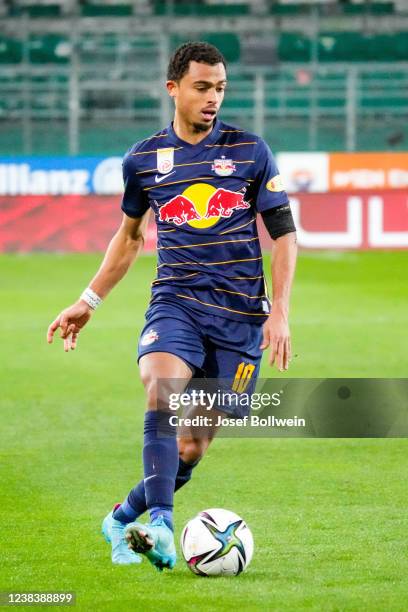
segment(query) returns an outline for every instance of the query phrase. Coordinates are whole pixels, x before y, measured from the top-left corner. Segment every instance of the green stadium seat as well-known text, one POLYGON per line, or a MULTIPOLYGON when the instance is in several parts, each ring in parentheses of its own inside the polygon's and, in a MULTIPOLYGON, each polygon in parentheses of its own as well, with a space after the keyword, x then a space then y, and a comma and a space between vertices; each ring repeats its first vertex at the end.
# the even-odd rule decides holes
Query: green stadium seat
POLYGON ((142 97, 138 98, 135 98, 133 102, 133 108, 136 109, 142 109, 140 110, 148 109, 152 109, 152 110, 161 108, 160 107, 160 100, 156 98, 146 97, 142 97))
POLYGON ((278 16, 297 16, 305 13, 310 11, 310 5, 305 5, 304 3, 286 4, 281 4, 283 3, 273 1, 269 6, 269 13, 278 16))
POLYGON ((58 17, 61 15, 61 9, 60 5, 56 4, 34 4, 30 5, 27 5, 21 8, 21 12, 27 13, 30 17, 35 18, 58 17))
POLYGON ((361 4, 347 3, 342 5, 342 10, 345 15, 360 15, 368 13, 374 15, 386 15, 394 13, 394 6, 393 2, 373 2, 368 4, 361 4))
POLYGON ((364 61, 366 52, 366 46, 365 41, 360 33, 348 32, 322 32, 319 36, 318 53, 319 61, 326 62, 339 61, 343 62, 354 61, 364 61))
MULTIPOLYGON (((203 33, 198 39, 207 42, 217 47, 224 56, 227 62, 231 63, 239 61, 241 52, 239 38, 235 33, 227 32, 217 32, 213 33, 203 33)), ((171 36, 171 48, 174 50, 180 45, 195 38, 186 39, 186 36, 176 35, 171 36)))
POLYGON ((346 101, 345 97, 331 96, 329 97, 324 95, 318 96, 318 105, 322 112, 328 109, 340 109, 346 106, 346 101))
MULTIPOLYGON (((203 3, 191 2, 174 2, 172 9, 172 14, 175 16, 217 16, 229 17, 234 16, 244 16, 250 13, 249 4, 245 3, 229 4, 214 4, 208 5, 203 3)), ((154 13, 158 16, 168 15, 169 11, 170 5, 163 0, 157 0, 154 4, 154 13)))
MULTIPOLYGON (((318 42, 318 58, 320 62, 353 62, 376 61, 408 61, 408 34, 404 32, 398 32, 390 34, 377 34, 367 35, 356 32, 320 32, 318 42)), ((311 60, 312 41, 301 33, 290 33, 281 33, 278 45, 278 56, 281 61, 306 62, 311 60)))
POLYGON ((289 109, 296 109, 300 110, 309 109, 310 105, 310 100, 306 97, 294 97, 292 98, 288 98, 286 101, 286 107, 289 109))
POLYGON ((366 68, 364 71, 360 71, 359 78, 365 85, 369 85, 373 81, 382 83, 385 81, 389 80, 401 82, 408 79, 408 76, 406 72, 392 71, 393 72, 387 71, 388 72, 375 70, 375 72, 367 71, 370 69, 366 68))
POLYGON ((132 15, 132 6, 129 4, 116 4, 112 5, 108 4, 95 4, 91 2, 87 2, 81 6, 81 15, 85 17, 106 17, 110 16, 117 17, 124 17, 132 15))
POLYGON ((221 32, 217 33, 203 34, 203 40, 217 47, 224 56, 227 62, 236 62, 240 60, 240 42, 239 38, 235 33, 225 32, 221 32))
POLYGON ((23 52, 22 42, 18 40, 4 37, 0 37, 0 64, 16 64, 22 62, 23 52))
POLYGON ((24 103, 21 98, 19 98, 14 95, 5 95, 7 96, 2 95, 0 99, 0 115, 5 116, 9 113, 14 113, 17 111, 22 111, 24 107, 24 103))
POLYGON ((406 97, 402 96, 399 97, 395 96, 389 96, 385 90, 382 95, 375 98, 364 96, 360 100, 361 108, 366 110, 371 109, 379 110, 387 112, 390 108, 394 109, 398 107, 405 108, 407 107, 407 101, 406 97))
POLYGON ((174 2, 171 8, 170 3, 165 0, 155 0, 153 4, 153 9, 154 15, 159 16, 164 16, 170 13, 176 16, 190 16, 196 14, 196 7, 193 2, 183 3, 185 2, 174 2))
POLYGON ((280 107, 280 103, 276 95, 266 95, 265 98, 265 104, 267 109, 277 109, 280 107))
POLYGON ((68 38, 56 34, 34 35, 33 33, 30 37, 29 46, 29 51, 30 61, 34 64, 50 63, 57 64, 68 64, 70 57, 70 43, 68 38))
POLYGON ((395 58, 396 60, 400 60, 407 61, 408 59, 408 32, 398 32, 393 35, 393 39, 395 58))
POLYGON ((281 61, 308 62, 311 57, 311 40, 301 33, 285 32, 280 35, 277 50, 278 56, 281 61))
POLYGON ((254 108, 254 104, 253 100, 249 97, 239 97, 239 95, 235 95, 233 96, 228 96, 224 99, 222 108, 225 110, 231 110, 252 109, 254 108))

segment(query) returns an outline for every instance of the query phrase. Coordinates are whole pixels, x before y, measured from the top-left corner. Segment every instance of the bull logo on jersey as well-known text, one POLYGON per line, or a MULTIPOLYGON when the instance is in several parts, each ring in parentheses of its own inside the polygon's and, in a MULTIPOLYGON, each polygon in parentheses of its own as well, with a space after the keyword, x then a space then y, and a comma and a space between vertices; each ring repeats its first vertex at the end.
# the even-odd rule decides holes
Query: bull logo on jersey
POLYGON ((183 193, 174 197, 170 200, 162 205, 159 210, 159 217, 160 221, 171 222, 178 226, 185 224, 198 228, 206 228, 214 225, 222 218, 230 218, 235 210, 250 208, 250 204, 244 200, 245 192, 236 192, 221 188, 216 188, 210 185, 202 183, 197 183, 185 189, 183 193))
POLYGON ((177 225, 181 225, 195 219, 201 219, 195 208, 193 203, 189 199, 182 195, 177 195, 161 206, 159 213, 160 221, 173 222, 177 225))
POLYGON ((142 346, 146 346, 151 344, 159 339, 159 335, 154 329, 150 329, 149 331, 145 333, 141 339, 141 342, 140 342, 142 346))
POLYGON ((225 156, 222 156, 221 159, 214 159, 214 162, 212 166, 212 171, 214 171, 217 175, 225 177, 226 176, 230 176, 236 169, 236 167, 231 159, 225 159, 225 156))

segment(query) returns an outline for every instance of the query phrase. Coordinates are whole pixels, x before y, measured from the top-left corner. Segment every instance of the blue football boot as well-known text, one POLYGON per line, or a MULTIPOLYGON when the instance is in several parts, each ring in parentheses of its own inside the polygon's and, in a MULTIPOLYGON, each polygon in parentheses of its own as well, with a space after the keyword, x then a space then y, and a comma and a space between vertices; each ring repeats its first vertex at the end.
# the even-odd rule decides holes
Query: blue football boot
POLYGON ((128 524, 125 530, 125 537, 130 548, 136 553, 144 554, 153 565, 160 571, 166 568, 171 569, 175 566, 176 560, 176 551, 174 541, 174 535, 172 531, 165 523, 161 515, 148 524, 143 524, 137 522, 128 524))
POLYGON ((104 518, 102 525, 102 533, 107 543, 110 543, 112 547, 112 552, 111 556, 113 564, 125 565, 141 563, 142 559, 141 556, 129 549, 127 541, 125 539, 125 531, 127 524, 118 521, 113 518, 113 513, 116 507, 104 518))

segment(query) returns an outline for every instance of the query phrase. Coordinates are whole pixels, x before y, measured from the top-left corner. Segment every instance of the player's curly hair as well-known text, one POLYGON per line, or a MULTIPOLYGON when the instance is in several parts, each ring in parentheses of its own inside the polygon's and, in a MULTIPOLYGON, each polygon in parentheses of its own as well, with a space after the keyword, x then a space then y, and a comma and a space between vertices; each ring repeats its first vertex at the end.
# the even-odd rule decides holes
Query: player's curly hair
POLYGON ((167 80, 178 81, 187 73, 190 61, 194 61, 211 65, 222 63, 226 68, 226 63, 225 59, 219 50, 214 46, 205 42, 187 42, 176 49, 169 62, 167 73, 167 80))

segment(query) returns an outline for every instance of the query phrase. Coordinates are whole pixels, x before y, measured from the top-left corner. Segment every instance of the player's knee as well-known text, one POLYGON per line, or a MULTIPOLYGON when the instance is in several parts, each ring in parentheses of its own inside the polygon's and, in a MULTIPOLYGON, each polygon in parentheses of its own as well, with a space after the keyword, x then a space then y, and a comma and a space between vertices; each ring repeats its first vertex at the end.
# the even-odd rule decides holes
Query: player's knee
POLYGON ((165 381, 158 380, 157 378, 147 373, 141 376, 145 390, 147 402, 147 410, 161 410, 166 411, 169 406, 169 396, 170 390, 166 388, 165 381))
POLYGON ((142 376, 142 382, 144 386, 146 395, 147 405, 148 409, 153 410, 157 410, 157 380, 154 380, 150 375, 142 376))
POLYGON ((182 460, 186 463, 191 464, 201 459, 208 447, 209 443, 208 439, 202 438, 196 438, 198 439, 179 440, 179 454, 182 460))

